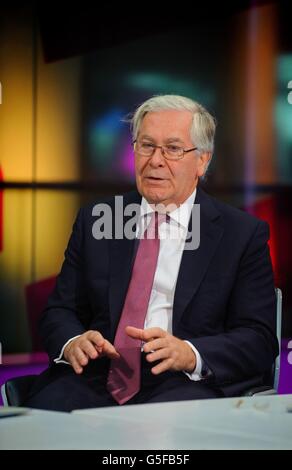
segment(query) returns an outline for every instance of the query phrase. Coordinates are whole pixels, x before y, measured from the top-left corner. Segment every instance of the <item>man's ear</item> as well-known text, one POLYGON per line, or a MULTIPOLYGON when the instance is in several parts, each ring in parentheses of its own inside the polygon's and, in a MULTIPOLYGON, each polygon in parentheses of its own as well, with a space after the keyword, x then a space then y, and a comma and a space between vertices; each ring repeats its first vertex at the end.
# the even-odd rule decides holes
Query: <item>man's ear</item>
POLYGON ((207 169, 209 163, 211 159, 212 155, 210 152, 204 152, 200 154, 198 158, 198 176, 200 177, 204 176, 205 173, 207 169))

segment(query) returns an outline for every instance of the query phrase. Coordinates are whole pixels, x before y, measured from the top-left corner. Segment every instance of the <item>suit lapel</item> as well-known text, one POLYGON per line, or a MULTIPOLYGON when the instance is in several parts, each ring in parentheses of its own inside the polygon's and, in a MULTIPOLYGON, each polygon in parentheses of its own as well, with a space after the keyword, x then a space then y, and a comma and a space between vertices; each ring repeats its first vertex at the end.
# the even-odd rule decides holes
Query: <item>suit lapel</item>
MULTIPOLYGON (((211 199, 206 193, 198 187, 195 204, 200 204, 200 244, 198 248, 194 250, 184 250, 179 271, 174 299, 173 316, 173 332, 178 323, 185 309, 195 294, 206 272, 223 234, 223 227, 220 213, 216 208, 211 199)), ((188 230, 191 231, 191 219, 188 230)))

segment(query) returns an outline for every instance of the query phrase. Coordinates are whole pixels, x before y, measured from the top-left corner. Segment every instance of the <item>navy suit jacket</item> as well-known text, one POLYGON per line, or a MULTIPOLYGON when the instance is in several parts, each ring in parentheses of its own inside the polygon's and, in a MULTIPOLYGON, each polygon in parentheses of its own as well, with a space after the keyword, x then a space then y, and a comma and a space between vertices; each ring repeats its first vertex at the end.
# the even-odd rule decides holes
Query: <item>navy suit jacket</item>
MULTIPOLYGON (((195 250, 184 250, 179 271, 175 292, 173 310, 173 334, 179 338, 190 340, 199 351, 203 360, 212 373, 208 381, 221 389, 226 396, 240 395, 245 389, 262 384, 264 374, 269 371, 278 351, 278 342, 275 334, 276 314, 276 303, 273 274, 268 246, 269 232, 268 224, 242 211, 225 204, 208 195, 198 186, 195 203, 200 205, 201 220, 200 247, 195 250)), ((65 255, 65 259, 54 290, 41 319, 41 335, 51 361, 59 355, 62 347, 69 339, 90 329, 97 329, 108 341, 113 342, 130 279, 135 245, 135 240, 120 239, 96 240, 92 234, 92 227, 96 218, 92 214, 93 204, 85 206, 79 211, 65 255)), ((136 190, 124 195, 124 204, 141 202, 141 197, 136 190)), ((110 360, 103 358, 95 361, 99 372, 106 375, 110 360)), ((114 197, 101 201, 106 202, 114 209, 114 197)), ((52 368, 59 367, 52 364, 52 368)))

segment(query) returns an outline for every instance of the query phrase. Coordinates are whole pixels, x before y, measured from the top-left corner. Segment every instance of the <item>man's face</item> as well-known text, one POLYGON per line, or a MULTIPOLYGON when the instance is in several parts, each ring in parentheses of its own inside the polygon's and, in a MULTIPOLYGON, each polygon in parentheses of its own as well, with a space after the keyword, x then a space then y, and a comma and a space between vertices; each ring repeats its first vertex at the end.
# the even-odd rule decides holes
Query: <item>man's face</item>
MULTIPOLYGON (((146 157, 135 152, 135 163, 137 188, 141 195, 145 197, 148 202, 156 204, 163 203, 164 205, 173 204, 179 205, 185 201, 195 189, 199 177, 203 175, 207 163, 211 155, 207 153, 200 155, 194 151, 184 154, 183 158, 175 161, 171 161, 164 158, 160 149, 156 149, 152 157, 146 157)), ((138 140, 144 142, 159 145, 173 144, 181 147, 186 150, 195 147, 190 137, 190 130, 192 122, 192 114, 188 111, 164 110, 162 111, 150 112, 146 114, 141 123, 138 135, 138 140)))

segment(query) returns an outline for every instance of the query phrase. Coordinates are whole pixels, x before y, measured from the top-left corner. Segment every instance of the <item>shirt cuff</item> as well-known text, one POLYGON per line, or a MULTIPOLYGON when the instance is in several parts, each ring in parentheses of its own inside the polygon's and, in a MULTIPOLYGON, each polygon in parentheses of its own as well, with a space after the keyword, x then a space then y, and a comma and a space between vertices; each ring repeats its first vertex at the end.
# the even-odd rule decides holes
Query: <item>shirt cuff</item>
POLYGON ((62 349, 58 358, 54 359, 54 361, 56 364, 63 363, 68 365, 72 365, 70 363, 63 359, 63 354, 66 347, 70 342, 77 338, 81 336, 82 335, 78 335, 71 338, 66 342, 62 348, 62 349))
POLYGON ((203 379, 204 378, 202 375, 202 360, 201 356, 199 352, 194 346, 192 343, 186 340, 184 340, 191 348, 193 351, 196 357, 196 366, 193 372, 191 373, 189 373, 185 371, 183 371, 189 378, 190 380, 194 381, 198 381, 203 379))

